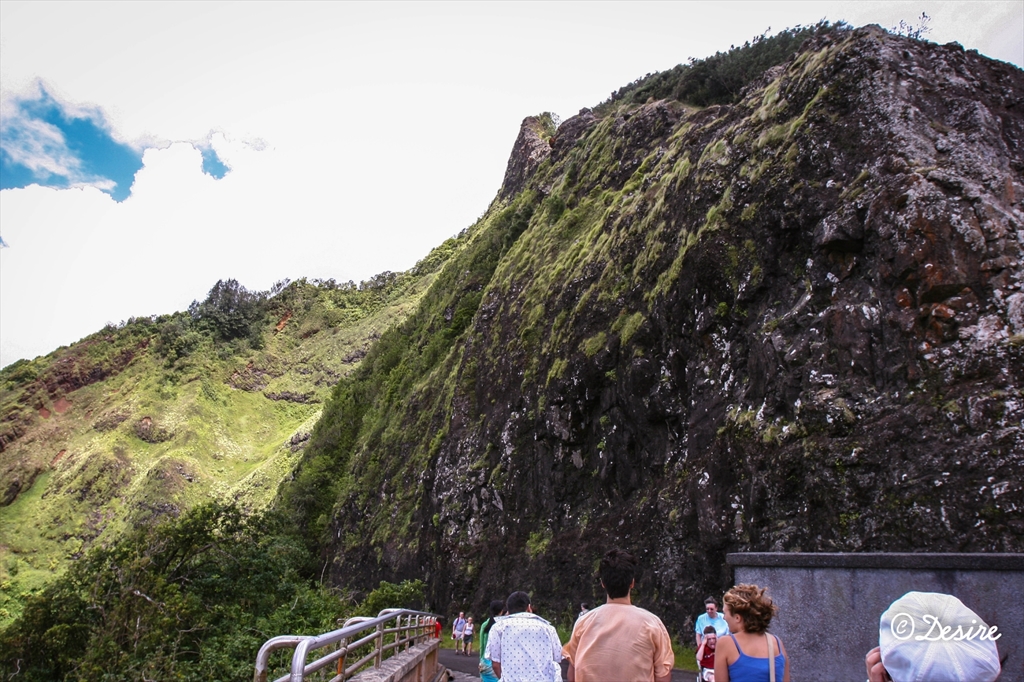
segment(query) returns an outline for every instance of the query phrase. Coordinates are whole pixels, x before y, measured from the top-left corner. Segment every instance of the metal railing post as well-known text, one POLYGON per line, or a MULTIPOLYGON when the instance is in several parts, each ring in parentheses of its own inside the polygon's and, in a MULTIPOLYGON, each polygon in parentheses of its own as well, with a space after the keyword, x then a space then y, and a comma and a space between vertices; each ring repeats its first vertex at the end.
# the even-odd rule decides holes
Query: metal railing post
MULTIPOLYGON (((381 669, 387 650, 389 658, 407 651, 418 642, 416 631, 423 631, 423 623, 432 623, 437 615, 405 609, 385 609, 376 617, 355 617, 347 619, 340 629, 314 636, 277 636, 265 642, 258 652, 253 678, 254 682, 268 682, 270 656, 273 651, 283 648, 293 648, 293 654, 288 675, 276 678, 275 682, 303 682, 310 676, 316 674, 318 678, 332 668, 337 670, 336 680, 346 680, 372 663, 375 669, 381 669), (373 647, 366 655, 351 663, 348 654, 365 646, 373 647), (308 663, 306 658, 316 650, 327 651, 308 663), (390 632, 395 632, 395 641, 389 644, 385 635, 390 632), (387 626, 394 622, 393 629, 387 626), (345 669, 351 664, 351 670, 345 669)), ((435 632, 431 626, 431 635, 435 632)), ((436 667, 436 661, 430 664, 436 667)))
POLYGON ((254 676, 254 682, 266 682, 268 673, 270 654, 274 651, 283 648, 289 648, 296 645, 305 638, 300 636, 286 636, 273 637, 265 643, 264 643, 258 652, 254 676))
POLYGON ((314 638, 304 638, 296 647, 291 663, 289 682, 304 682, 304 676, 305 660, 307 656, 310 644, 314 638))
POLYGON ((377 670, 382 666, 382 659, 384 640, 384 622, 377 624, 376 653, 374 666, 377 670))
POLYGON ((337 667, 337 674, 341 679, 344 682, 345 678, 345 661, 348 653, 347 649, 349 638, 346 637, 341 640, 340 645, 345 651, 338 660, 337 667))

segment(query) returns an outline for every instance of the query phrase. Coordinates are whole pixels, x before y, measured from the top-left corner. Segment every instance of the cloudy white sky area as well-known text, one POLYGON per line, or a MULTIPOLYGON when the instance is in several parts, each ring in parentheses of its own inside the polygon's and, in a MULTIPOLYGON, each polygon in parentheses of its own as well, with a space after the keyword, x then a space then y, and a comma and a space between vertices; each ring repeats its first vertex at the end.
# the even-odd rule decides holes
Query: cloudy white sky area
POLYGON ((1003 61, 1024 64, 1024 2, 897 2, 413 3, 45 3, 2 0, 0 15, 0 366, 41 355, 128 317, 175 312, 202 298, 218 279, 235 278, 249 289, 264 290, 280 279, 303 277, 362 281, 383 270, 406 270, 438 244, 473 223, 495 196, 523 116, 551 110, 565 119, 636 78, 723 50, 766 32, 825 19, 853 24, 915 22, 923 11, 931 17, 930 41, 956 42, 1003 61))

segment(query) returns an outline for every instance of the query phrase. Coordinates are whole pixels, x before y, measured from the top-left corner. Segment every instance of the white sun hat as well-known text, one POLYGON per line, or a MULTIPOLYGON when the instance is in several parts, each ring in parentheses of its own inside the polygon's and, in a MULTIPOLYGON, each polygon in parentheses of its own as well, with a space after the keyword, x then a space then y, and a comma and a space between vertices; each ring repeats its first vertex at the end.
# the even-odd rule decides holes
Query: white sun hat
POLYGON ((996 642, 989 638, 998 636, 978 615, 954 596, 938 593, 911 591, 897 600, 882 614, 879 627, 879 641, 883 666, 895 682, 994 682, 999 676, 1001 670, 996 642))

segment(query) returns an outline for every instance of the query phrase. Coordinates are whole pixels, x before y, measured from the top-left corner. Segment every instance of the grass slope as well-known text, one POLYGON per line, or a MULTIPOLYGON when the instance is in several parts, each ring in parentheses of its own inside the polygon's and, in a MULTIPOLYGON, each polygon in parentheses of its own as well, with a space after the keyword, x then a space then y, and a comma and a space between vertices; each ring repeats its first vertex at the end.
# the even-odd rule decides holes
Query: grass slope
POLYGON ((251 333, 227 340, 205 325, 198 305, 189 312, 136 320, 106 329, 42 358, 19 362, 0 371, 0 599, 0 627, 20 614, 26 597, 37 592, 95 544, 109 544, 134 526, 178 514, 205 501, 234 502, 253 512, 265 508, 294 467, 332 386, 358 366, 372 341, 407 316, 436 277, 436 269, 460 243, 450 239, 408 273, 386 273, 360 285, 301 281, 279 286, 273 295, 251 297, 259 303, 251 333))

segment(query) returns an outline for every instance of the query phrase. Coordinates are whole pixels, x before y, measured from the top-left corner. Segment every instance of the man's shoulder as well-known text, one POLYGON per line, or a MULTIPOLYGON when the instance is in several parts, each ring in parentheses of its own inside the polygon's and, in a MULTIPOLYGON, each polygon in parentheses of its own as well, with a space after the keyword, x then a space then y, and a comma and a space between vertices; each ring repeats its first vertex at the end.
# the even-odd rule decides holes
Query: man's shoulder
POLYGON ((498 618, 492 627, 492 631, 500 626, 505 630, 517 629, 520 630, 540 630, 549 631, 557 633, 557 630, 545 619, 535 614, 527 613, 523 612, 498 618))
POLYGON ((638 617, 652 624, 655 624, 663 628, 665 627, 659 616, 641 607, 635 607, 638 617))
POLYGON ((585 628, 590 627, 595 627, 599 629, 625 627, 635 628, 640 627, 650 627, 665 628, 664 624, 657 615, 641 607, 634 605, 626 605, 612 604, 599 607, 592 610, 577 621, 577 626, 585 628))
POLYGON ((602 605, 591 609, 578 617, 574 625, 574 628, 600 619, 600 609, 605 605, 602 605))
POLYGON ((523 621, 538 622, 546 624, 550 624, 546 619, 536 614, 528 612, 519 612, 521 613, 510 614, 501 618, 501 619, 509 622, 514 621, 523 621))

